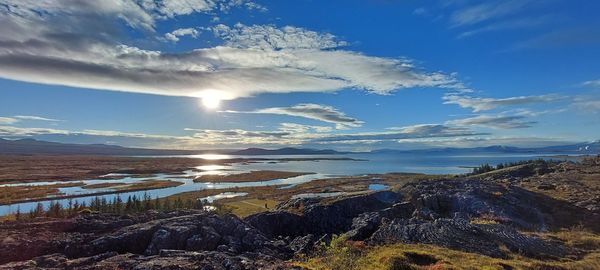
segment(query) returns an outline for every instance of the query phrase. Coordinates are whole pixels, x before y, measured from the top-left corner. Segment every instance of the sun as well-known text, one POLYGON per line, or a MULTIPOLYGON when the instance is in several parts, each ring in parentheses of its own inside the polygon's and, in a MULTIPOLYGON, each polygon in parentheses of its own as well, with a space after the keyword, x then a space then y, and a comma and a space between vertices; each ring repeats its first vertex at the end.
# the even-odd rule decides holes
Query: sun
POLYGON ((201 98, 201 100, 202 104, 208 109, 216 109, 220 106, 221 100, 217 95, 206 95, 201 98))
POLYGON ((210 110, 214 110, 220 107, 222 100, 227 99, 227 94, 222 91, 212 89, 208 89, 200 92, 195 93, 194 96, 198 98, 199 98, 199 105, 203 106, 205 109, 210 110))

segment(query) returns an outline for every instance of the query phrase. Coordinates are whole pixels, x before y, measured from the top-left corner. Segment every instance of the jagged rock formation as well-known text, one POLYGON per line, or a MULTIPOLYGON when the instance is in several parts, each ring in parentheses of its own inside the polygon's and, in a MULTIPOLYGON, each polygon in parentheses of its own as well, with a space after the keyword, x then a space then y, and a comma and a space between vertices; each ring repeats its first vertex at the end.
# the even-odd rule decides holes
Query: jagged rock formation
POLYGON ((291 251, 285 242, 267 238, 259 231, 233 215, 218 216, 213 214, 200 212, 174 212, 169 214, 149 217, 125 217, 120 218, 110 215, 81 216, 75 219, 32 223, 26 229, 20 224, 13 224, 13 229, 5 225, 0 259, 2 263, 21 260, 32 260, 4 265, 4 269, 54 268, 101 269, 162 269, 178 265, 178 269, 196 269, 200 266, 213 267, 208 269, 275 269, 286 267, 284 260, 290 257, 291 251), (45 235, 31 233, 40 230, 50 231, 45 235), (21 238, 10 245, 10 239, 21 238))

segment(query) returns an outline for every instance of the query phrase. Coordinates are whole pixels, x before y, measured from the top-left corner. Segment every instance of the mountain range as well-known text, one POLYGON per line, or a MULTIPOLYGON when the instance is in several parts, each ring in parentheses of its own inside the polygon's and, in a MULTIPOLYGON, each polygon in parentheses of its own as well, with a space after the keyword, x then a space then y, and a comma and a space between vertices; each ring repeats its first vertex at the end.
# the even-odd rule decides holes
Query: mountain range
POLYGON ((110 155, 137 156, 168 155, 193 155, 210 153, 215 154, 246 155, 326 155, 339 154, 339 152, 332 150, 321 150, 302 148, 289 148, 273 149, 251 148, 239 150, 224 149, 214 150, 183 150, 161 149, 132 148, 113 145, 99 144, 72 144, 52 142, 30 139, 9 140, 0 138, 0 154, 29 155, 110 155))
POLYGON ((369 152, 371 153, 402 153, 409 154, 407 153, 424 154, 465 154, 488 153, 522 154, 532 153, 539 154, 600 154, 600 140, 597 141, 554 146, 540 147, 528 147, 528 148, 497 145, 492 146, 469 148, 433 148, 427 149, 407 150, 385 149, 380 149, 369 152))
MULTIPOLYGON (((0 154, 31 155, 124 155, 128 156, 137 155, 141 156, 160 155, 193 155, 210 153, 236 155, 332 155, 348 153, 327 149, 291 148, 291 147, 276 149, 250 148, 245 149, 193 150, 156 149, 123 147, 115 145, 97 144, 70 144, 28 139, 9 140, 0 138, 0 154)), ((525 148, 505 146, 493 146, 470 148, 436 148, 412 150, 380 149, 365 153, 402 154, 475 154, 479 153, 522 154, 532 153, 539 154, 600 154, 600 141, 588 142, 554 146, 529 148, 525 148)))

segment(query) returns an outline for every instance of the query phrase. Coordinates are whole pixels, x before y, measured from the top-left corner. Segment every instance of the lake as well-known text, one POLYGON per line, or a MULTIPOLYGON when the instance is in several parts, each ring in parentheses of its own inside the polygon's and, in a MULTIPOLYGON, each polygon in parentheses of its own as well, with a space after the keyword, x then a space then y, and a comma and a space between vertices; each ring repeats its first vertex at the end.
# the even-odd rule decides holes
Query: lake
MULTIPOLYGON (((253 162, 237 163, 230 166, 215 165, 199 166, 194 170, 185 171, 183 175, 179 174, 158 174, 148 177, 133 177, 122 173, 122 179, 117 180, 97 179, 74 179, 89 184, 96 184, 108 182, 118 182, 131 183, 151 179, 162 179, 182 182, 181 186, 144 191, 129 192, 118 194, 123 198, 134 195, 141 197, 145 193, 152 197, 165 197, 184 192, 211 189, 219 189, 239 187, 268 186, 275 185, 288 188, 298 184, 320 179, 324 179, 338 176, 353 175, 378 174, 394 172, 402 172, 436 174, 460 174, 470 172, 471 168, 484 163, 494 164, 540 158, 551 159, 552 154, 541 153, 537 154, 509 155, 496 154, 470 155, 416 154, 394 153, 362 153, 360 154, 351 154, 324 156, 291 155, 281 156, 242 156, 220 155, 196 155, 184 157, 214 160, 219 159, 244 158, 274 159, 253 162), (221 182, 217 183, 197 183, 192 181, 194 177, 206 174, 234 174, 258 170, 271 170, 305 172, 314 172, 315 174, 304 175, 290 178, 265 181, 234 183, 221 182), (283 158, 350 158, 355 160, 275 161, 283 158)), ((90 195, 72 200, 89 203, 95 197, 92 193, 110 191, 110 188, 94 189, 83 189, 79 187, 59 188, 66 195, 90 195)), ((31 202, 0 206, 0 215, 11 213, 18 209, 22 212, 27 212, 35 208, 37 202, 31 202)), ((212 201, 233 196, 243 196, 244 194, 225 193, 205 198, 212 201)), ((98 197, 111 200, 117 195, 109 194, 98 197)), ((58 183, 52 180, 34 184, 38 185, 58 183)), ((66 205, 69 200, 63 199, 57 201, 66 205)), ((42 202, 46 207, 52 198, 42 202)))

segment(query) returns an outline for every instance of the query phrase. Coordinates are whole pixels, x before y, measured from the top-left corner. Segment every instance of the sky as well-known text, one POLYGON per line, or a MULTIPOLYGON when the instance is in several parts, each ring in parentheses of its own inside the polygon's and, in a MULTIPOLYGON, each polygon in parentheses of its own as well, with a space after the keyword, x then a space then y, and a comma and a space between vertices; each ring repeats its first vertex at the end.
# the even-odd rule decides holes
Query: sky
POLYGON ((600 32, 599 1, 461 0, 431 1, 353 0, 335 1, 189 0, 0 0, 0 138, 12 139, 27 138, 70 143, 98 143, 147 148, 202 149, 260 147, 274 148, 291 146, 361 151, 385 148, 414 149, 437 147, 474 147, 496 145, 531 147, 600 140, 600 32))

